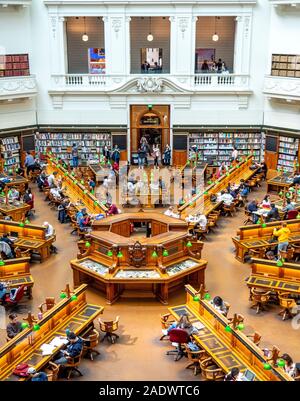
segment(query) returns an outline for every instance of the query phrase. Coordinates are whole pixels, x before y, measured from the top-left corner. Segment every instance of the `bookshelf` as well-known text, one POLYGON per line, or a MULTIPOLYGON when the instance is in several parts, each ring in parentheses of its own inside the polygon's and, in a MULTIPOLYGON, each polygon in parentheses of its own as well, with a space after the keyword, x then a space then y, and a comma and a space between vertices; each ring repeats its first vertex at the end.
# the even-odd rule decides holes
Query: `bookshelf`
POLYGON ((298 159, 299 139, 296 138, 280 136, 279 139, 278 160, 277 167, 278 168, 284 167, 285 170, 289 172, 293 172, 294 168, 294 160, 298 161, 298 159))
POLYGON ((275 54, 272 54, 272 60, 271 75, 274 76, 287 77, 296 78, 300 78, 300 55, 275 54))
POLYGON ((189 133, 189 150, 192 146, 196 146, 199 156, 199 160, 203 161, 212 160, 216 163, 229 160, 234 146, 242 153, 246 155, 250 154, 250 151, 253 151, 254 158, 258 161, 262 160, 264 152, 264 133, 260 132, 201 132, 197 133, 189 133))
POLYGON ((28 54, 14 54, 10 55, 0 55, 0 77, 7 77, 26 76, 30 75, 29 62, 28 54))
POLYGON ((37 151, 42 159, 44 152, 49 151, 61 158, 69 161, 72 159, 71 150, 73 143, 76 143, 79 151, 79 165, 96 164, 99 162, 99 153, 101 153, 105 145, 111 149, 112 143, 111 132, 83 133, 48 133, 36 132, 36 153, 37 151))
POLYGON ((7 137, 1 138, 1 155, 4 161, 4 171, 7 171, 6 172, 14 166, 15 168, 20 167, 20 150, 21 148, 18 136, 9 136, 11 137, 7 137))

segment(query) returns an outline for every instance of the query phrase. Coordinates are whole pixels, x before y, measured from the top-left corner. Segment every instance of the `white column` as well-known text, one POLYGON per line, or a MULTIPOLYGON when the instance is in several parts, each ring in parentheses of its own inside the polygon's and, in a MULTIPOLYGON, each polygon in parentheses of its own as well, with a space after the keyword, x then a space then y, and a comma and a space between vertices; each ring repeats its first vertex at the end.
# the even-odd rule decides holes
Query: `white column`
POLYGON ((49 34, 50 54, 51 66, 50 64, 51 70, 51 74, 65 74, 65 53, 67 50, 65 48, 64 31, 65 31, 64 24, 65 18, 61 17, 56 14, 49 14, 49 34))
POLYGON ((194 57, 193 53, 195 52, 195 39, 194 35, 195 29, 193 26, 196 25, 191 14, 186 15, 174 16, 170 17, 171 25, 171 42, 170 46, 171 50, 170 65, 170 74, 190 75, 192 71, 191 61, 194 57))
POLYGON ((105 34, 105 43, 106 65, 106 73, 110 75, 126 75, 127 64, 129 56, 127 53, 128 45, 127 43, 128 39, 128 22, 124 15, 116 15, 110 16, 103 17, 105 34))
POLYGON ((249 73, 250 57, 251 33, 251 16, 247 15, 245 16, 238 16, 236 19, 235 40, 234 59, 234 73, 238 74, 240 73, 247 74, 249 73))

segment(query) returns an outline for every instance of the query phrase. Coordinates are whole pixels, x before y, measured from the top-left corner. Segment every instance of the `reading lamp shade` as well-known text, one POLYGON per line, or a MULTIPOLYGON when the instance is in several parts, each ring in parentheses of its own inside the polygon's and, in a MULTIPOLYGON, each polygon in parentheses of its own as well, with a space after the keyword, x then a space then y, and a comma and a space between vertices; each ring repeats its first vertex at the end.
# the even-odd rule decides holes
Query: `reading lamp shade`
POLYGON ((147 39, 149 42, 153 41, 154 38, 152 34, 150 32, 147 37, 147 39))

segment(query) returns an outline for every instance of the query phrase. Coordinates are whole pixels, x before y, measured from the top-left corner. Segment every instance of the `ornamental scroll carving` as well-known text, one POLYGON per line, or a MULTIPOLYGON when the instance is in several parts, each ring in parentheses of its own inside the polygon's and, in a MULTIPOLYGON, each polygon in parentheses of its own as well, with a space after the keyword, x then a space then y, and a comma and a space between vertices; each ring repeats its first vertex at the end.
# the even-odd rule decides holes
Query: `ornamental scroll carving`
POLYGON ((138 92, 161 92, 163 88, 163 80, 159 78, 151 77, 143 77, 145 78, 138 79, 137 82, 137 88, 138 92))

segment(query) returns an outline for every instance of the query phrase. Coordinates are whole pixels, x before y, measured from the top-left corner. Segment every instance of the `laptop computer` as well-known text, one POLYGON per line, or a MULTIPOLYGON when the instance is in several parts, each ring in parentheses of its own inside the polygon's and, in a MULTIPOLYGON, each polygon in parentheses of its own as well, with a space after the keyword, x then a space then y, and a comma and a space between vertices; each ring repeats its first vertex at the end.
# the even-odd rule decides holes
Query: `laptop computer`
POLYGON ((255 374, 249 370, 247 369, 244 373, 242 377, 241 376, 241 381, 254 381, 255 377, 255 374))

